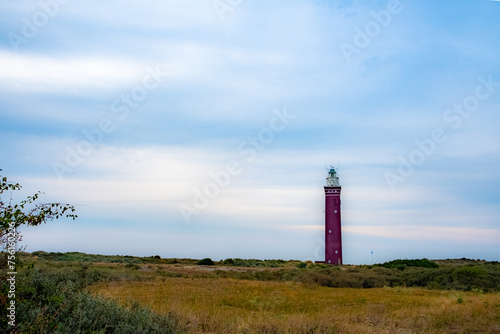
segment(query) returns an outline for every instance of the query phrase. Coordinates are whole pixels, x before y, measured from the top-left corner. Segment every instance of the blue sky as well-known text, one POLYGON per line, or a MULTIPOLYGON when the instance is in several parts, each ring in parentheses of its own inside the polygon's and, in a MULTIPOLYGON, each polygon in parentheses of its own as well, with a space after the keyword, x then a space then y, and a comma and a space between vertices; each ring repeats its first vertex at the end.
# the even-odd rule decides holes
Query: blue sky
POLYGON ((75 203, 80 218, 75 222, 59 221, 22 231, 28 251, 37 250, 223 259, 231 257, 323 260, 323 242, 325 166, 338 166, 342 190, 342 219, 345 263, 359 264, 377 262, 400 258, 474 258, 500 260, 500 173, 500 58, 500 3, 491 1, 373 1, 366 0, 218 1, 185 0, 107 1, 42 0, 4 3, 0 12, 0 140, 0 166, 7 177, 24 185, 22 196, 42 189, 45 200, 75 203))

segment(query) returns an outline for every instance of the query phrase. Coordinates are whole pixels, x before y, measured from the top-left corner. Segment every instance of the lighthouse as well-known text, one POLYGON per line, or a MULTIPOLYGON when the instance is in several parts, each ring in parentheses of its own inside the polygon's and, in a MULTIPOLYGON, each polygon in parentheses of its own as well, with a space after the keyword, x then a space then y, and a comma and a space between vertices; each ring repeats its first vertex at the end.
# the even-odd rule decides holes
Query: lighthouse
POLYGON ((328 173, 327 182, 327 186, 324 187, 325 195, 325 264, 342 265, 342 248, 341 225, 341 203, 340 198, 341 192, 341 188, 335 168, 332 166, 328 173))

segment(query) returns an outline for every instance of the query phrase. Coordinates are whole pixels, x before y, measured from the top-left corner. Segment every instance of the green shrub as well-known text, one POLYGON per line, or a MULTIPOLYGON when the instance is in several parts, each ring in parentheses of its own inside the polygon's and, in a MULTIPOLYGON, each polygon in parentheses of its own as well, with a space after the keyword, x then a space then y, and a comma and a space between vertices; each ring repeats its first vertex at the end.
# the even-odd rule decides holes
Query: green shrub
POLYGON ((301 269, 305 269, 307 267, 307 263, 303 262, 297 264, 297 268, 301 269))
POLYGON ((454 283, 453 288, 460 290, 465 290, 470 291, 474 289, 484 289, 488 291, 495 289, 495 280, 493 276, 488 275, 487 271, 481 267, 477 266, 462 266, 455 269, 452 273, 453 283, 454 283))
POLYGON ((170 258, 172 259, 164 259, 164 263, 169 264, 176 264, 180 262, 175 258, 170 258))
POLYGON ((290 266, 295 265, 300 261, 287 261, 279 259, 275 260, 246 259, 234 258, 229 258, 220 262, 221 264, 230 266, 249 267, 279 267, 290 266))
POLYGON ((280 276, 279 272, 275 272, 267 270, 262 270, 264 271, 258 271, 254 273, 255 277, 257 280, 266 281, 273 281, 280 280, 280 276))
POLYGON ((125 266, 125 268, 129 268, 134 269, 136 270, 140 268, 140 266, 136 264, 131 263, 127 263, 125 266))
MULTIPOLYGON (((146 309, 136 305, 129 310, 118 305, 115 301, 93 296, 81 288, 86 285, 99 280, 99 275, 93 275, 88 266, 83 264, 79 270, 72 270, 72 268, 44 269, 36 267, 27 269, 18 275, 17 288, 16 320, 17 326, 11 333, 129 333, 178 333, 177 321, 170 317, 158 315, 146 309)), ((4 311, 6 307, 2 307, 0 324, 3 328, 7 328, 4 311)), ((1 287, 3 293, 6 287, 4 283, 1 287)))
POLYGON ((227 259, 226 259, 222 261, 221 260, 221 264, 225 265, 229 265, 234 266, 234 260, 231 258, 227 259))
POLYGON ((215 265, 215 264, 212 259, 208 258, 205 258, 197 262, 197 265, 215 265))
POLYGON ((423 259, 419 259, 407 260, 409 259, 402 260, 400 259, 387 262, 380 264, 375 265, 377 266, 381 266, 387 268, 396 268, 400 270, 404 270, 408 267, 412 267, 433 268, 437 268, 440 266, 436 263, 425 258, 423 259))

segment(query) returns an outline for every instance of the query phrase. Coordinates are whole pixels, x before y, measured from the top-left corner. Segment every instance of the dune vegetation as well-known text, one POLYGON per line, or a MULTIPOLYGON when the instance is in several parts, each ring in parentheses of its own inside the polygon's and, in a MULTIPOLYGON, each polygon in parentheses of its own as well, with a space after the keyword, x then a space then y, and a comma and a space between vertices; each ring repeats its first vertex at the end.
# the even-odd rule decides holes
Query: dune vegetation
POLYGON ((161 314, 172 314, 189 333, 205 332, 218 333, 407 333, 492 333, 500 330, 500 294, 484 294, 468 292, 446 291, 417 288, 375 288, 371 289, 331 288, 294 282, 254 281, 245 280, 200 278, 192 279, 170 277, 166 279, 147 282, 119 282, 101 283, 91 288, 94 293, 110 298, 117 298, 123 306, 135 302, 161 314))
MULTIPOLYGON (((218 261, 207 259, 167 259, 156 256, 145 257, 94 255, 81 253, 49 253, 39 252, 20 254, 17 285, 18 327, 10 329, 10 333, 353 333, 500 333, 500 263, 465 259, 431 261, 426 259, 414 260, 398 260, 376 265, 335 267, 298 261, 243 259, 229 259, 218 261)), ((6 291, 6 285, 2 285, 2 297, 6 291)))

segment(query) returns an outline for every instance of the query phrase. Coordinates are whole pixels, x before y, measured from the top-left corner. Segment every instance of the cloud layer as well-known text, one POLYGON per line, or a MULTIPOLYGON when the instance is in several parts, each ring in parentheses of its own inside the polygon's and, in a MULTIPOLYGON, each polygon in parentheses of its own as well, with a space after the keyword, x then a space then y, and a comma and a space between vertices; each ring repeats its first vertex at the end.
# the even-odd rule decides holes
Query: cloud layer
POLYGON ((326 164, 339 166, 342 188, 345 263, 369 263, 373 250, 380 261, 403 257, 469 257, 494 259, 498 253, 500 180, 496 167, 500 162, 500 90, 498 18, 500 7, 494 2, 457 3, 449 1, 434 3, 367 1, 244 1, 220 11, 207 1, 112 1, 104 4, 55 1, 9 3, 0 14, 0 27, 4 37, 0 42, 0 109, 1 168, 6 176, 24 185, 24 194, 43 189, 46 200, 77 203, 80 219, 74 223, 54 223, 24 232, 28 250, 86 251, 95 253, 227 258, 238 257, 322 259, 323 189, 326 164), (240 171, 218 184, 213 175, 224 175, 230 163, 237 162, 240 171), (195 210, 188 223, 180 208, 183 204, 195 210), (277 109, 294 116, 284 121, 276 121, 277 109), (473 100, 479 86, 489 97, 473 100), (194 205, 200 192, 209 204, 194 205))

